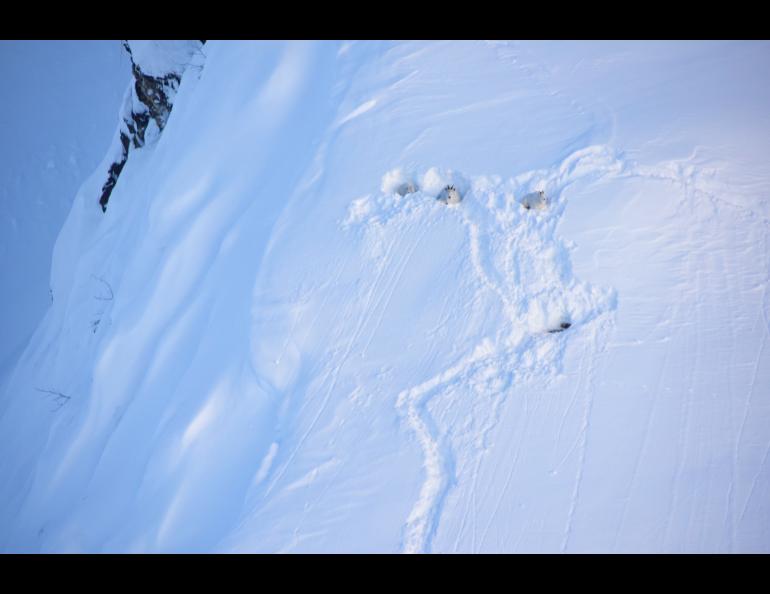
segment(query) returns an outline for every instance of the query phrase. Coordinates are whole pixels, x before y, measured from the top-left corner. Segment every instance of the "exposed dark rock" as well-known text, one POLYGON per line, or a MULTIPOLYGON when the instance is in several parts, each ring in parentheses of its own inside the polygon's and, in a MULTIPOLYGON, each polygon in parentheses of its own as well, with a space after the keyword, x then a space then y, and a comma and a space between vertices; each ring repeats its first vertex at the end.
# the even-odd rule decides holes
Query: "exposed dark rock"
POLYGON ((177 73, 171 73, 161 77, 155 77, 146 75, 134 64, 132 68, 135 80, 134 89, 136 96, 143 105, 147 107, 150 116, 154 119, 160 130, 164 128, 172 107, 172 98, 176 91, 181 79, 177 73))
POLYGON ((156 123, 159 132, 164 129, 173 106, 173 100, 181 80, 181 74, 177 72, 170 72, 161 76, 152 76, 144 73, 136 63, 128 41, 123 41, 123 46, 131 60, 133 77, 134 79, 130 107, 124 108, 120 133, 121 153, 109 167, 107 179, 103 186, 99 202, 104 213, 109 199, 127 159, 131 146, 136 149, 145 145, 145 134, 151 119, 156 123))
POLYGON ((120 136, 120 140, 123 148, 121 156, 118 160, 113 162, 109 167, 107 180, 103 186, 99 202, 103 212, 106 212, 106 205, 127 159, 130 141, 128 136, 121 130, 120 136))

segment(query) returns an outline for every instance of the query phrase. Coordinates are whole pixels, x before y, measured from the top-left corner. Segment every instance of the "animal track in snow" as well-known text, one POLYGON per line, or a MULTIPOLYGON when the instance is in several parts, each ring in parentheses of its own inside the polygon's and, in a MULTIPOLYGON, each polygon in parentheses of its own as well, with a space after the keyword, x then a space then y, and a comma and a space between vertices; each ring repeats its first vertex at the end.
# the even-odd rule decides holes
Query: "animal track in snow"
POLYGON ((482 303, 496 303, 503 315, 494 332, 478 336, 476 346, 449 365, 397 394, 397 411, 423 451, 425 473, 422 488, 403 529, 403 551, 410 552, 427 551, 438 524, 442 503, 452 484, 461 478, 453 474, 473 468, 486 447, 487 436, 495 424, 502 401, 508 392, 532 378, 553 375, 559 371, 566 337, 615 308, 614 291, 589 285, 573 277, 567 248, 554 232, 565 206, 563 189, 580 178, 597 177, 620 172, 624 166, 608 148, 599 146, 580 150, 550 169, 527 172, 504 181, 500 176, 470 176, 433 167, 416 176, 397 168, 384 175, 380 193, 353 200, 342 227, 362 234, 371 257, 382 265, 388 237, 398 236, 398 228, 428 227, 434 218, 445 212, 463 226, 465 239, 460 251, 469 259, 473 288, 455 315, 473 317, 482 303), (440 399, 447 409, 471 408, 471 414, 462 427, 440 427, 427 407, 440 399), (456 187, 463 199, 448 210, 435 199, 449 185, 456 187), (526 209, 525 196, 546 197, 526 209), (409 185, 415 192, 398 191, 409 185))

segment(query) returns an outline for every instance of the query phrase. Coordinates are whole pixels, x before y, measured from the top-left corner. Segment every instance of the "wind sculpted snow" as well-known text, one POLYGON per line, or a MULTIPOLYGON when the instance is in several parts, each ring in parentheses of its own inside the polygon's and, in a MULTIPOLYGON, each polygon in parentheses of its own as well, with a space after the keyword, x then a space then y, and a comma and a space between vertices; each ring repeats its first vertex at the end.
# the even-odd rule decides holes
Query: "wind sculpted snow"
MULTIPOLYGON (((695 58, 718 65, 713 83, 696 77, 703 89, 734 76, 719 58, 727 52, 765 68, 766 45, 686 46, 677 54, 670 45, 548 46, 469 42, 389 43, 212 42, 204 45, 205 63, 184 73, 164 134, 131 154, 103 216, 98 206, 99 180, 95 175, 82 186, 54 252, 53 303, 12 375, 0 406, 0 546, 17 551, 267 551, 273 552, 634 551, 768 550, 768 434, 767 259, 767 171, 721 129, 671 119, 683 92, 662 73, 686 73, 695 58), (656 114, 617 85, 629 76, 623 65, 631 63, 670 114, 656 114), (451 184, 463 199, 454 205, 435 199, 451 184), (527 210, 521 199, 542 190, 546 203, 527 210)), ((757 123, 751 146, 763 146, 765 91, 746 81, 740 96, 757 123)))

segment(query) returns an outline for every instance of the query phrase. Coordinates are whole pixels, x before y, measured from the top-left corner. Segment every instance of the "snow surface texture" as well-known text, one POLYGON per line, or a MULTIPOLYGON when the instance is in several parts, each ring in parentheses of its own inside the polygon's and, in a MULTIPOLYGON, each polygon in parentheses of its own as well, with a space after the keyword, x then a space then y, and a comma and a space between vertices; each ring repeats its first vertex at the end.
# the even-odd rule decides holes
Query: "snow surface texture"
MULTIPOLYGON (((455 211, 468 235, 450 248, 437 244, 437 259, 443 250, 471 265, 457 277, 465 282, 454 287, 462 302, 483 309, 492 320, 488 330, 482 320, 466 319, 467 308, 447 308, 448 300, 444 299, 440 325, 446 325, 458 314, 478 338, 478 343, 449 367, 398 394, 397 404, 424 450, 425 480, 406 524, 405 551, 416 552, 426 550, 460 452, 462 465, 472 466, 486 448, 487 433, 493 428, 502 399, 513 384, 525 382, 536 376, 559 370, 564 343, 546 335, 568 319, 591 328, 589 323, 614 306, 613 295, 577 282, 571 275, 567 251, 553 233, 564 204, 554 204, 552 211, 540 217, 526 212, 515 198, 532 185, 548 187, 552 194, 558 195, 564 187, 586 171, 599 172, 616 169, 616 163, 596 148, 573 155, 552 171, 526 173, 504 184, 499 179, 480 177, 469 183, 462 177, 442 174, 434 167, 424 175, 420 188, 447 187, 449 180, 466 191, 463 208, 455 211), (467 401, 488 401, 488 410, 473 415, 475 424, 459 430, 460 447, 452 448, 441 440, 426 409, 430 398, 441 395, 451 409, 460 410, 467 401)), ((393 261, 382 254, 383 246, 397 246, 401 239, 414 238, 398 265, 396 284, 424 237, 442 218, 441 207, 419 191, 403 199, 397 194, 381 196, 372 206, 366 198, 355 201, 346 223, 364 224, 366 233, 364 254, 371 254, 373 275, 372 286, 379 284, 383 270, 377 271, 378 263, 393 261)), ((382 186, 398 176, 392 172, 385 175, 382 186)), ((393 294, 391 290, 381 308, 386 309, 393 294)))
POLYGON ((197 64, 194 58, 200 51, 200 43, 196 41, 180 40, 128 40, 134 63, 146 75, 157 77, 167 76, 170 72, 181 76, 189 66, 196 66, 197 64))
POLYGON ((50 303, 49 282, 53 245, 69 211, 77 189, 103 158, 115 128, 119 103, 130 75, 130 62, 117 41, 0 41, 0 214, 0 286, 4 290, 0 312, 0 383, 20 354, 50 303))
POLYGON ((83 185, 55 247, 52 279, 55 300, 19 361, 0 403, 0 546, 11 551, 770 551, 768 279, 768 43, 302 43, 208 42, 203 69, 186 70, 164 133, 131 154, 103 215, 97 203, 101 179, 96 174, 83 185), (541 190, 548 199, 544 208, 524 208, 522 197, 541 190), (457 205, 435 200, 449 184, 463 197, 457 205))

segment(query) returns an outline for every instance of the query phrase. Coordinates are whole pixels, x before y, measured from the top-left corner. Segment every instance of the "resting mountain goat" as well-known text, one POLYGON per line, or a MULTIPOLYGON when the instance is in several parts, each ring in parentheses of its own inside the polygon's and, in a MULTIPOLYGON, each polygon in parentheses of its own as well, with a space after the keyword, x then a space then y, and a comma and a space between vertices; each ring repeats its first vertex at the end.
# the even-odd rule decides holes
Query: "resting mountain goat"
POLYGON ((457 204, 461 202, 462 198, 458 190, 452 185, 448 185, 438 194, 437 200, 445 204, 457 204))
POLYGON ((537 209, 542 210, 546 208, 547 204, 547 200, 544 191, 535 191, 524 196, 521 200, 522 206, 526 209, 537 209))

